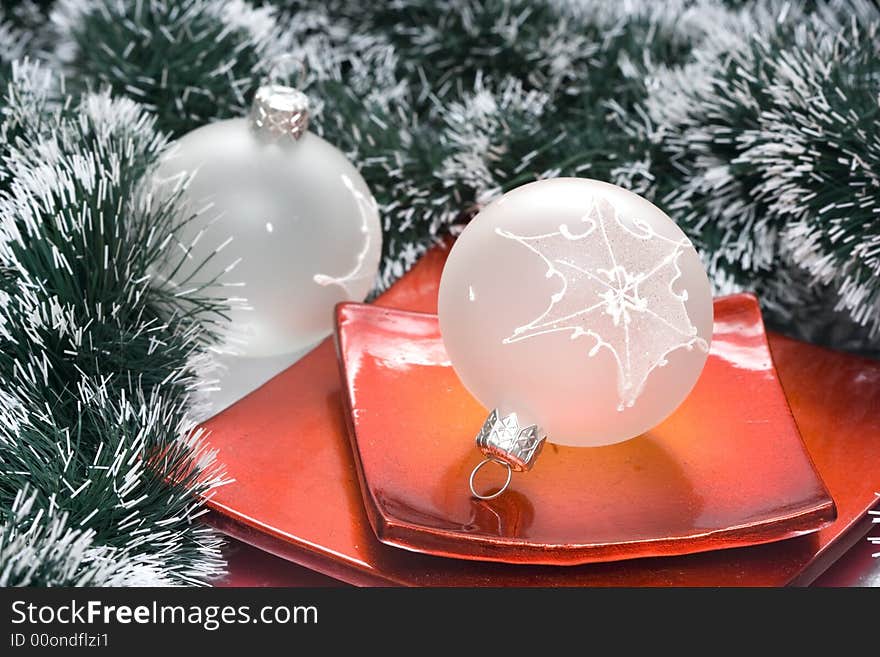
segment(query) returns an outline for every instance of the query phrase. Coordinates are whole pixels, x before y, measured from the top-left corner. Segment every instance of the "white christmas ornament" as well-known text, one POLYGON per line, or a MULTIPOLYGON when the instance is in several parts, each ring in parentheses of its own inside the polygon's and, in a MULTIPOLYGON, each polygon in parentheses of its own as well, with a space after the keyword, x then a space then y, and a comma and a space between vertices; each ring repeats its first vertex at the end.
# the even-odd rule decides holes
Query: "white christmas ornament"
POLYGON ((187 264, 170 277, 175 281, 217 282, 209 292, 221 297, 241 297, 245 303, 232 309, 226 347, 245 356, 269 357, 300 351, 332 332, 332 309, 338 301, 363 300, 371 288, 381 254, 381 227, 376 204, 362 176, 338 149, 308 131, 308 101, 302 93, 289 87, 268 84, 257 91, 250 119, 225 120, 199 128, 179 139, 161 163, 157 173, 158 184, 165 193, 186 183, 181 198, 185 213, 198 213, 177 235, 178 246, 187 253, 187 264))
POLYGON ((478 444, 487 457, 515 470, 528 470, 544 439, 563 445, 600 446, 627 440, 653 428, 675 410, 694 386, 706 361, 712 332, 713 310, 710 283, 695 249, 675 223, 649 201, 614 185, 586 179, 562 178, 531 183, 513 190, 483 209, 467 226, 453 247, 442 275, 439 299, 439 321, 446 350, 463 384, 489 409, 495 409, 478 437, 478 444))

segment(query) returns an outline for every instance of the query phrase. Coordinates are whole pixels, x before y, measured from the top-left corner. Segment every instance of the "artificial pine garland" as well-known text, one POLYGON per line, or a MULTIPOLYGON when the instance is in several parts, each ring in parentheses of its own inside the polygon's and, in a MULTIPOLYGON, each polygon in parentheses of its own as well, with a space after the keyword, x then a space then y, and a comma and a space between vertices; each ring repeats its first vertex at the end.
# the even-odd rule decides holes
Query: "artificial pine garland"
POLYGON ((31 64, 14 64, 4 112, 3 190, 0 205, 0 507, 0 584, 161 584, 203 581, 220 571, 217 537, 194 519, 202 512, 198 497, 222 482, 188 410, 206 376, 205 360, 214 322, 222 319, 223 305, 201 296, 199 283, 173 288, 152 277, 154 266, 169 254, 170 237, 180 220, 172 200, 159 204, 143 192, 142 179, 167 142, 154 128, 154 119, 132 100, 91 92, 75 100, 63 95, 52 74, 31 64))
POLYGON ((174 289, 153 277, 158 261, 175 257, 173 234, 181 221, 173 200, 160 204, 145 194, 142 181, 168 140, 213 120, 242 115, 256 87, 284 52, 307 65, 301 82, 315 105, 313 128, 355 160, 380 204, 386 238, 377 289, 391 284, 434 242, 492 197, 530 180, 561 175, 589 176, 617 183, 647 196, 679 222, 701 251, 718 291, 756 290, 770 325, 798 337, 876 354, 880 323, 880 143, 877 126, 880 85, 880 9, 868 0, 805 1, 637 0, 395 0, 383 3, 216 0, 30 0, 4 3, 0 24, 0 81, 4 86, 0 142, 0 584, 206 583, 222 569, 215 535, 196 521, 201 497, 223 481, 193 430, 198 389, 207 382, 214 326, 223 318, 223 304, 200 295, 205 281, 177 281, 174 289))

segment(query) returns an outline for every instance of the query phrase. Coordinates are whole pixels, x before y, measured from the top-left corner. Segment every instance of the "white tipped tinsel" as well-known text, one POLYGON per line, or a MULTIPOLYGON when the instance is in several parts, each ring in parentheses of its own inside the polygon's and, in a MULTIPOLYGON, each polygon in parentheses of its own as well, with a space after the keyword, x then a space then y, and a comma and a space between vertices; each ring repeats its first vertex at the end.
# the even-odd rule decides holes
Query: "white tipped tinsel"
POLYGON ((152 203, 143 193, 141 179, 166 144, 150 117, 134 100, 89 93, 73 104, 53 97, 61 87, 47 81, 45 71, 32 66, 15 67, 5 110, 4 135, 16 135, 4 152, 5 189, 0 194, 0 428, 0 507, 5 508, 0 533, 0 581, 4 585, 154 585, 206 583, 222 571, 218 537, 196 519, 204 512, 202 497, 224 481, 192 420, 191 403, 203 382, 198 372, 211 341, 210 318, 220 309, 199 299, 197 286, 189 295, 167 291, 150 279, 152 266, 166 255, 152 244, 173 231, 178 219, 166 205, 152 203), (194 303, 202 315, 190 313, 194 303))

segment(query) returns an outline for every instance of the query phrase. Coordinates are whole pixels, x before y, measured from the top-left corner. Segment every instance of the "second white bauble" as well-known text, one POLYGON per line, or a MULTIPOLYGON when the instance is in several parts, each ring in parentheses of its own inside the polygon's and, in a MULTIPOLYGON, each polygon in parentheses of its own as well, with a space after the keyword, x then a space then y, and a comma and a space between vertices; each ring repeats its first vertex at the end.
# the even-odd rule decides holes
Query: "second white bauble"
POLYGON ((332 332, 333 306, 340 301, 363 300, 372 288, 381 253, 381 227, 376 204, 362 176, 338 149, 305 129, 301 93, 285 87, 264 87, 257 93, 266 120, 260 125, 246 119, 227 120, 201 127, 178 140, 161 163, 156 176, 166 190, 182 177, 192 177, 181 198, 184 212, 199 214, 178 233, 178 248, 189 251, 188 263, 173 278, 201 282, 216 279, 217 285, 208 293, 245 298, 246 306, 233 308, 226 346, 245 356, 271 356, 299 351, 332 332), (207 259, 204 268, 194 272, 207 259))
POLYGON ((608 445, 637 436, 659 424, 684 400, 698 379, 707 358, 713 323, 712 289, 697 253, 677 225, 649 201, 614 185, 586 179, 563 178, 532 183, 512 190, 479 212, 454 244, 442 276, 439 299, 439 320, 445 347, 462 382, 487 408, 517 414, 521 426, 536 423, 553 443, 582 446, 608 445))

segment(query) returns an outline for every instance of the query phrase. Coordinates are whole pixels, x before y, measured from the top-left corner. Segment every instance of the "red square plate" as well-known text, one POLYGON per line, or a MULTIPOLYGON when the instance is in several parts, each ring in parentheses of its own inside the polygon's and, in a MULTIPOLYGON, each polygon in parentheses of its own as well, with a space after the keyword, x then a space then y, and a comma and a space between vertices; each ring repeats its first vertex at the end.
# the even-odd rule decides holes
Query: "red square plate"
MULTIPOLYGON (((345 422, 339 368, 330 339, 289 368, 206 423, 210 443, 235 481, 217 490, 207 504, 215 511, 208 516, 211 523, 226 533, 263 550, 352 584, 368 585, 463 586, 775 586, 808 583, 855 540, 861 540, 871 524, 866 512, 875 502, 880 481, 880 363, 770 334, 771 349, 784 389, 810 454, 837 505, 839 519, 822 530, 791 539, 757 546, 684 555, 560 567, 495 563, 441 558, 384 545, 376 539, 366 515, 345 422)), ((414 268, 376 301, 376 305, 436 313, 437 286, 448 248, 438 248, 426 254, 414 268)))
POLYGON ((742 294, 716 300, 713 345, 701 377, 689 397, 669 419, 636 439, 608 447, 580 448, 547 445, 530 473, 515 476, 508 491, 491 501, 472 498, 467 483, 469 473, 482 458, 473 441, 488 412, 462 386, 444 350, 436 315, 381 308, 362 304, 344 304, 337 309, 337 343, 363 497, 373 530, 382 543, 439 556, 518 563, 564 565, 688 553, 769 542, 816 530, 835 519, 835 506, 811 464, 773 366, 757 301, 753 296, 742 294))

